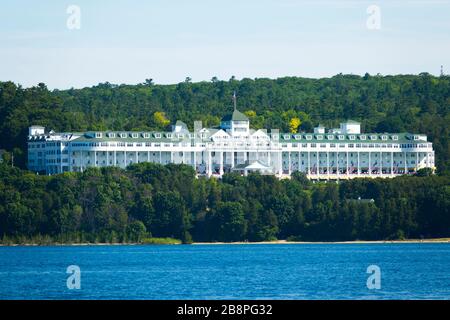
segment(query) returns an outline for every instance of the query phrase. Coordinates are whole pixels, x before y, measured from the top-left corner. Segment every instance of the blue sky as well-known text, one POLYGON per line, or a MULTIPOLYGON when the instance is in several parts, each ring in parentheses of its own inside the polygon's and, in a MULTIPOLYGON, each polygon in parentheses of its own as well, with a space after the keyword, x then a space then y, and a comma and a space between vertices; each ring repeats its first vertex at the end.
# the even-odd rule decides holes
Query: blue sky
POLYGON ((450 0, 434 1, 393 0, 373 1, 239 0, 149 0, 74 0, 70 1, 52 0, 27 1, 21 0, 0 0, 0 81, 10 80, 28 87, 44 81, 50 88, 79 88, 103 82, 136 84, 152 77, 156 83, 177 83, 189 76, 195 81, 209 80, 214 76, 227 80, 233 75, 240 79, 244 77, 266 77, 275 78, 284 76, 325 77, 340 73, 365 74, 416 74, 424 71, 438 75, 442 64, 445 72, 450 69, 450 0), (66 12, 68 5, 77 5, 81 11, 80 30, 69 30, 65 24, 70 15, 66 12), (381 13, 379 30, 368 30, 366 22, 370 15, 366 10, 372 4, 378 5, 381 13))

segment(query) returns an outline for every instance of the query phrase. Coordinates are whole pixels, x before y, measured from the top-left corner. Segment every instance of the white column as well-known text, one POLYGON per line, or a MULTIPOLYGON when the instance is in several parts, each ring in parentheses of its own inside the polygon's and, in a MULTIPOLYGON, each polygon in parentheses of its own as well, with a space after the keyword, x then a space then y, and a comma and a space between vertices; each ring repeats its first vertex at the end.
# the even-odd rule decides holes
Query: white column
POLYGON ((212 174, 212 162, 211 164, 212 160, 211 151, 208 151, 207 153, 208 157, 207 162, 207 174, 209 178, 212 174))
POLYGON ((136 164, 139 163, 138 154, 137 150, 135 153, 135 156, 136 164))
POLYGON ((124 167, 128 166, 127 165, 127 153, 128 152, 124 151, 124 167))
POLYGON ((318 150, 317 152, 316 150, 316 174, 319 178, 320 171, 319 173, 320 169, 319 171, 320 167, 319 154, 318 150))
POLYGON ((97 167, 97 151, 94 151, 94 167, 97 167))
POLYGON ((419 160, 419 154, 420 153, 416 152, 416 166, 415 170, 417 173, 419 166, 418 162, 419 160))
POLYGON ((360 153, 361 152, 357 151, 357 174, 359 177, 360 173, 360 153))
POLYGON ((268 154, 268 166, 271 166, 271 153, 269 149, 268 154))
POLYGON ((197 171, 196 166, 196 152, 194 149, 193 154, 193 160, 194 170, 197 171))
POLYGON ((223 165, 223 151, 219 152, 219 154, 220 160, 219 158, 220 167, 219 172, 220 176, 222 176, 224 172, 223 165))
POLYGON ((372 175, 371 160, 371 155, 370 150, 368 153, 369 163, 368 165, 369 175, 372 175))
POLYGON ((173 153, 174 152, 170 151, 170 163, 173 163, 173 153))
POLYGON ((393 175, 394 174, 393 169, 394 168, 393 161, 393 152, 391 152, 391 175, 393 175))
POLYGON ((235 167, 234 156, 235 155, 234 148, 231 153, 231 168, 234 168, 235 167))
POLYGON ((308 160, 308 167, 307 167, 308 169, 307 170, 309 176, 311 173, 311 163, 310 159, 311 161, 310 151, 307 152, 308 160))
POLYGON ((346 155, 346 173, 348 177, 349 175, 349 154, 347 150, 346 155))
POLYGON ((150 162, 150 151, 147 151, 147 162, 150 162))
POLYGON ((380 165, 379 174, 382 175, 383 163, 383 155, 381 150, 380 153, 380 165))
POLYGON ((279 175, 282 176, 283 172, 282 156, 282 152, 281 149, 278 153, 278 159, 279 171, 279 175))
POLYGON ((106 160, 107 166, 110 166, 109 159, 109 151, 106 151, 106 160))
POLYGON ((329 161, 329 151, 327 151, 326 156, 327 173, 328 180, 330 177, 330 169, 329 164, 330 166, 329 161))
POLYGON ((288 174, 291 175, 291 153, 292 152, 288 151, 288 174))
POLYGON ((339 180, 339 169, 340 171, 339 162, 339 151, 337 151, 336 154, 336 171, 337 177, 339 180))
POLYGON ((162 164, 162 152, 160 149, 159 156, 159 163, 162 164))
POLYGON ((116 150, 114 150, 113 157, 113 161, 114 161, 113 165, 116 166, 117 165, 117 161, 116 150))
POLYGON ((406 157, 406 152, 404 152, 404 164, 405 172, 403 173, 407 174, 408 172, 407 162, 406 157))

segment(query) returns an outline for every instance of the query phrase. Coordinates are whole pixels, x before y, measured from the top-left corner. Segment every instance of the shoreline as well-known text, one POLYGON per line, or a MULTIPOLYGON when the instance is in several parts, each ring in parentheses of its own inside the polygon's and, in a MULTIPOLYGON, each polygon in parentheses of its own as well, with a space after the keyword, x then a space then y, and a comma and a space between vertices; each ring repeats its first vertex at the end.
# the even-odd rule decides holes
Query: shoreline
POLYGON ((270 244, 277 244, 281 245, 286 244, 388 244, 409 243, 413 244, 422 243, 450 243, 450 238, 438 238, 436 239, 419 239, 397 240, 378 240, 368 241, 364 240, 344 241, 332 241, 328 242, 326 241, 317 241, 313 242, 309 241, 292 241, 280 240, 272 241, 250 242, 195 242, 191 245, 240 245, 245 244, 249 245, 270 244))
MULTIPOLYGON (((281 240, 271 241, 249 242, 194 242, 188 245, 202 246, 203 245, 278 245, 301 244, 378 244, 403 244, 407 243, 411 244, 428 243, 450 243, 450 238, 438 238, 434 239, 418 239, 396 240, 380 240, 368 241, 364 240, 344 241, 332 241, 328 242, 324 241, 318 241, 314 242, 308 241, 293 241, 281 240)), ((46 244, 27 243, 23 244, 0 244, 0 247, 34 247, 43 246, 41 247, 50 246, 122 246, 136 246, 140 245, 144 246, 174 245, 180 245, 182 244, 155 244, 133 243, 54 243, 46 244)))

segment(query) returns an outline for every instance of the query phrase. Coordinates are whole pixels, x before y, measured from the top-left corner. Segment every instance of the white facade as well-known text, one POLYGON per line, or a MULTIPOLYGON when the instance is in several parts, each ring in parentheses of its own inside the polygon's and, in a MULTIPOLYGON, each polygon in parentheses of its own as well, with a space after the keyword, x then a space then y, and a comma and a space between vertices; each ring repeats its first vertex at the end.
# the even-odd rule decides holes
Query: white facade
POLYGON ((347 179, 359 177, 392 177, 404 174, 412 174, 424 167, 435 169, 434 151, 431 144, 424 135, 404 133, 361 133, 359 124, 354 122, 342 123, 340 129, 333 129, 326 133, 323 127, 318 128, 312 133, 280 133, 276 130, 253 130, 249 128, 249 120, 236 109, 233 114, 224 118, 219 128, 202 128, 197 122, 193 132, 190 132, 185 124, 178 121, 169 132, 123 132, 119 131, 71 133, 45 133, 43 128, 31 127, 28 139, 28 168, 33 171, 51 174, 72 171, 82 171, 89 167, 117 166, 123 168, 131 164, 145 162, 186 164, 194 167, 198 175, 219 176, 226 172, 237 171, 245 175, 252 171, 258 171, 264 174, 274 174, 280 177, 288 177, 295 171, 305 172, 310 179, 347 179))

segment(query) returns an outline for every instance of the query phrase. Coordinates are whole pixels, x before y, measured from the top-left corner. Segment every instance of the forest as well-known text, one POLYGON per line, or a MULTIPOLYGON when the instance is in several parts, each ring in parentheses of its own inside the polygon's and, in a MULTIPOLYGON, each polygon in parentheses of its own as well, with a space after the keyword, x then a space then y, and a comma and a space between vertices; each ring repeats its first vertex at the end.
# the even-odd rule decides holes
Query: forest
POLYGON ((312 79, 298 77, 243 79, 220 80, 215 77, 208 81, 194 83, 188 76, 184 82, 172 85, 156 85, 151 78, 140 84, 132 85, 104 83, 82 89, 50 90, 42 83, 30 88, 24 88, 12 82, 0 82, 0 148, 14 154, 15 164, 25 169, 27 129, 31 125, 41 125, 56 131, 114 130, 164 130, 177 120, 182 120, 192 129, 194 120, 201 120, 206 127, 218 125, 221 117, 232 111, 232 94, 236 91, 238 109, 249 116, 252 128, 275 128, 284 131, 310 131, 319 122, 329 128, 338 126, 339 122, 349 119, 360 121, 364 132, 410 132, 427 134, 435 149, 438 174, 450 171, 450 146, 449 142, 450 104, 450 76, 435 77, 427 73, 417 75, 405 75, 387 76, 367 74, 363 76, 340 74, 330 78, 312 79))
POLYGON ((185 243, 209 241, 258 241, 280 239, 306 241, 371 240, 450 237, 450 147, 449 143, 450 103, 450 76, 416 75, 337 75, 331 78, 311 79, 297 77, 219 80, 215 77, 208 81, 193 83, 190 78, 179 84, 159 85, 148 79, 137 85, 103 83, 83 89, 50 90, 42 83, 28 89, 11 82, 0 82, 0 149, 5 150, 0 168, 0 243, 145 242, 154 239, 178 239, 185 243), (298 171, 291 180, 279 180, 272 176, 227 174, 221 180, 196 178, 192 168, 184 165, 161 165, 146 163, 130 166, 126 170, 115 168, 89 169, 82 173, 67 173, 51 176, 37 175, 26 170, 26 140, 29 125, 41 125, 56 131, 115 130, 167 130, 175 120, 183 120, 192 129, 194 120, 202 120, 205 127, 218 125, 220 118, 231 111, 233 91, 238 95, 238 108, 249 117, 253 128, 278 128, 286 132, 309 131, 318 123, 335 128, 341 121, 349 119, 360 121, 364 132, 410 132, 427 134, 434 147, 437 166, 436 175, 426 171, 414 176, 385 179, 358 179, 336 183, 311 183, 298 171))
POLYGON ((115 167, 91 168, 82 173, 67 173, 50 176, 39 175, 2 163, 0 167, 0 239, 2 243, 111 243, 142 242, 149 238, 175 238, 185 243, 198 242, 267 241, 278 239, 302 241, 334 241, 438 238, 450 236, 450 177, 425 174, 416 176, 407 176, 390 179, 356 179, 335 183, 312 183, 299 171, 290 179, 279 180, 275 176, 254 174, 244 177, 237 174, 227 174, 221 179, 196 178, 192 167, 185 165, 165 165, 145 163, 131 165, 126 170, 115 167))

